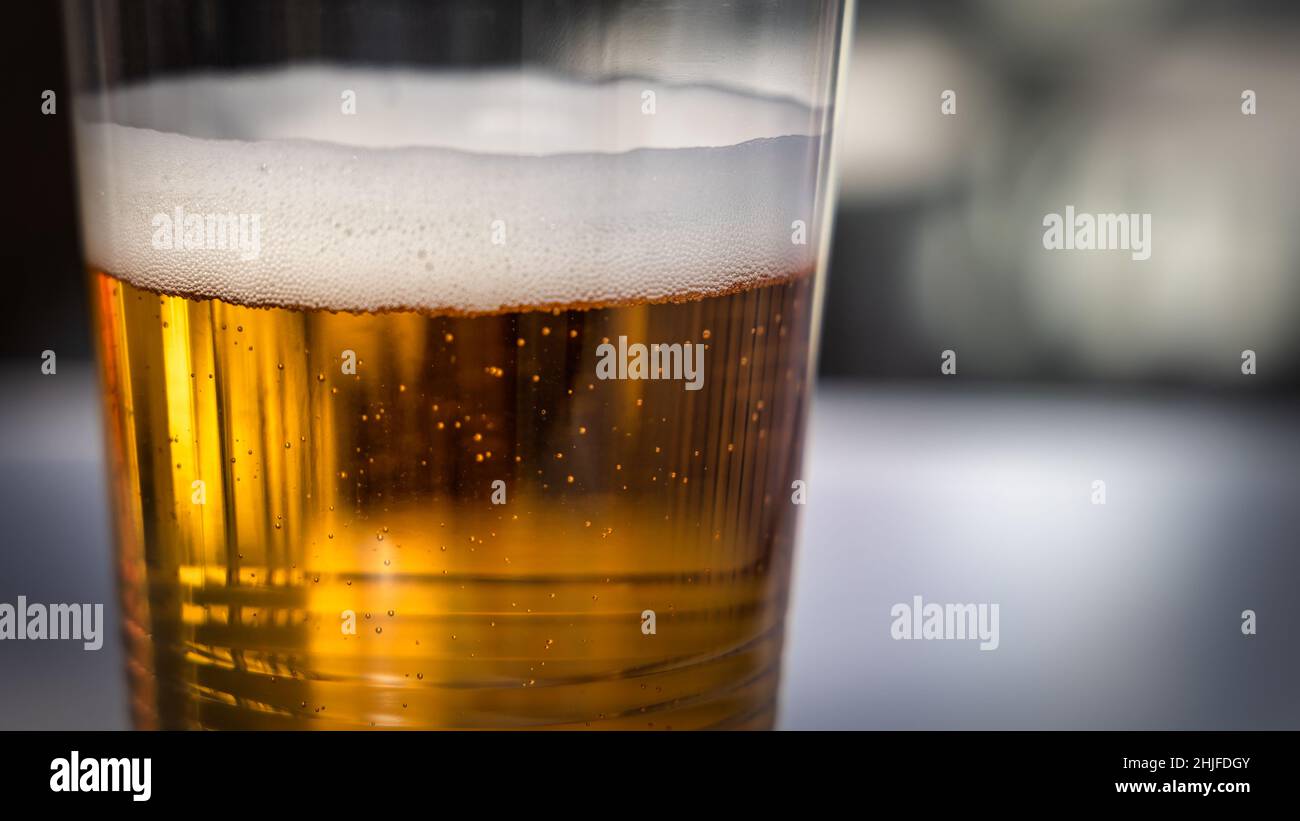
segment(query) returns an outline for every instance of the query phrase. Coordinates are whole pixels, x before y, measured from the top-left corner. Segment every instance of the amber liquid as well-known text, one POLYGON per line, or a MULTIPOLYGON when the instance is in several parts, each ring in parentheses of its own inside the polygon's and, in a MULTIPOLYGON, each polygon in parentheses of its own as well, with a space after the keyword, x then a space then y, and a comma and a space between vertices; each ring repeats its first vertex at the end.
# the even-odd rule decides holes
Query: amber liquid
POLYGON ((512 313, 472 318, 411 313, 357 314, 258 308, 145 292, 107 274, 92 272, 109 433, 135 721, 139 726, 173 728, 640 728, 765 727, 773 724, 796 513, 791 487, 799 475, 807 387, 810 314, 809 278, 683 303, 512 313), (599 380, 596 346, 622 335, 633 341, 706 343, 704 386, 696 392, 673 380, 599 380))

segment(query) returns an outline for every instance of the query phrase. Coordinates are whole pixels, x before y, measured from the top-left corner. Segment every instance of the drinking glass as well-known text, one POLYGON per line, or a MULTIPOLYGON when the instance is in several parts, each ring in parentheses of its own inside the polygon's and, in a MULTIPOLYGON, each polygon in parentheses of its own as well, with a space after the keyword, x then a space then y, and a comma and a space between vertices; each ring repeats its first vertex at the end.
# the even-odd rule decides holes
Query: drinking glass
POLYGON ((831 203, 831 143, 837 80, 851 8, 828 0, 717 2, 453 2, 313 0, 253 3, 67 0, 64 11, 74 89, 81 226, 101 375, 135 724, 163 728, 759 728, 773 725, 797 515, 804 496, 801 462, 831 203))

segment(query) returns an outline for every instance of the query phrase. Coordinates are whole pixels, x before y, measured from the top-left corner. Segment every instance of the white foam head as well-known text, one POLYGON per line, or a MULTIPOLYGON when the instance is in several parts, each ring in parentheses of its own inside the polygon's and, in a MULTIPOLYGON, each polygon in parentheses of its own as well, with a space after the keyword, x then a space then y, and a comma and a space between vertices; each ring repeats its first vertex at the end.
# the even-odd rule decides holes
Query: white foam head
POLYGON ((721 293, 803 273, 813 266, 821 113, 798 104, 699 87, 661 87, 638 79, 586 84, 530 72, 442 73, 309 67, 156 81, 83 100, 78 146, 86 252, 89 264, 151 290, 246 304, 356 311, 398 309, 483 313, 518 307, 624 303, 721 293), (213 246, 212 215, 245 215, 246 241, 256 225, 257 249, 235 247, 234 234, 213 246), (355 114, 344 113, 346 92, 354 93, 355 114), (159 234, 179 216, 170 238, 159 234), (804 245, 795 221, 804 222, 804 245))

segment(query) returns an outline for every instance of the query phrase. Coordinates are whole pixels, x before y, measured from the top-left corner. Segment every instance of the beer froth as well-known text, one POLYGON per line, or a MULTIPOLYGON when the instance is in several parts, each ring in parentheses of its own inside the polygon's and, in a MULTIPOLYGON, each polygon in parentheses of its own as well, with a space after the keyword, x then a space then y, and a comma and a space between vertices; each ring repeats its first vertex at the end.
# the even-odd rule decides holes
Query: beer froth
POLYGON ((724 294, 787 279, 812 269, 814 244, 792 238, 792 225, 813 226, 821 115, 797 104, 704 88, 661 89, 652 114, 642 109, 641 80, 581 84, 527 71, 440 75, 314 67, 157 81, 81 102, 97 122, 80 131, 79 152, 87 262, 148 290, 247 305, 361 311, 409 309, 435 313, 484 314, 524 308, 630 304, 724 294), (259 254, 217 253, 179 243, 157 248, 155 217, 182 208, 188 213, 260 215, 259 254), (353 93, 356 114, 342 113, 340 95, 353 93))

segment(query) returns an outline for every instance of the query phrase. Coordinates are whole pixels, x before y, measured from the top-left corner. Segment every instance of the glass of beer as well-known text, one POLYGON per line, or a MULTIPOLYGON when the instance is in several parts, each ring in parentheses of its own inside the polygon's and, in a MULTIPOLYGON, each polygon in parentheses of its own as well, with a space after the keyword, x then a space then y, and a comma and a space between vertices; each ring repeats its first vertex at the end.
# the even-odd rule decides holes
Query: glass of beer
POLYGON ((850 10, 840 1, 666 2, 140 2, 68 0, 65 10, 75 107, 82 233, 100 363, 134 721, 143 728, 768 728, 774 720, 797 515, 804 491, 801 465, 832 192, 830 150, 836 83, 850 10))

